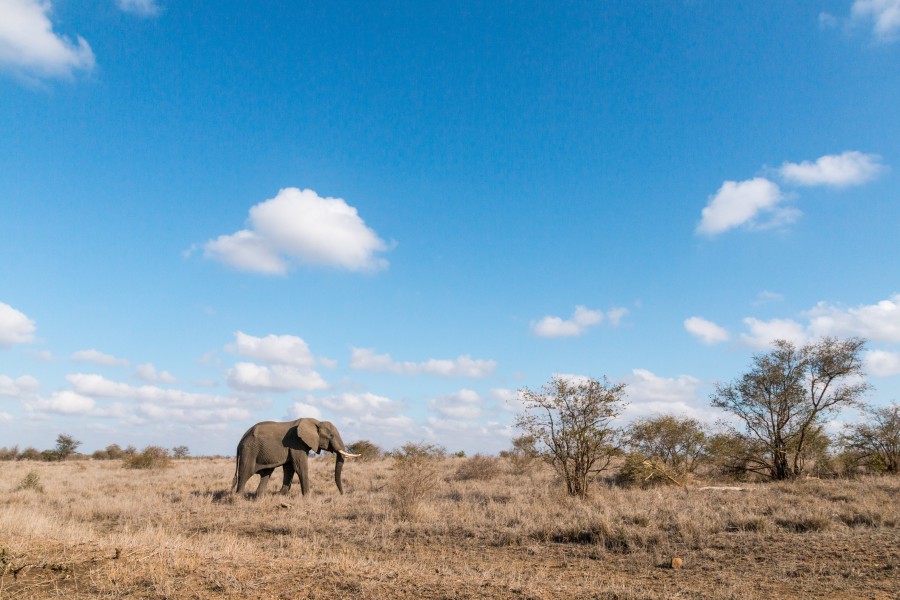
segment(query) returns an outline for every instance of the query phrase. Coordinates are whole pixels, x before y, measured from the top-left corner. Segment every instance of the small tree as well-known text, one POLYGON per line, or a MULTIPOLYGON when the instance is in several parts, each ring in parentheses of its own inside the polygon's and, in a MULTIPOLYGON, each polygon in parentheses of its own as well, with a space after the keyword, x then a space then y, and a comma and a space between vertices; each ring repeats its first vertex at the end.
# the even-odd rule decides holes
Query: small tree
POLYGON ((661 462, 664 466, 680 474, 693 472, 699 459, 704 455, 707 436, 703 425, 695 419, 667 415, 640 419, 631 424, 625 432, 630 447, 647 458, 661 462))
POLYGON ((895 473, 900 472, 900 404, 895 403, 890 406, 879 408, 872 408, 867 411, 870 420, 865 422, 846 426, 845 432, 842 438, 843 445, 850 451, 859 455, 860 459, 869 463, 873 470, 895 473))
POLYGON ((176 459, 182 459, 187 458, 190 454, 188 447, 184 445, 180 445, 173 448, 171 454, 176 459))
POLYGON ((81 445, 81 442, 74 439, 74 437, 64 434, 59 434, 56 440, 56 446, 54 450, 57 460, 64 461, 70 456, 75 453, 77 447, 81 445))
POLYGON ((368 440, 362 439, 351 444, 347 447, 347 451, 353 454, 358 454, 361 456, 356 460, 365 461, 374 460, 383 457, 384 451, 378 445, 368 440))
POLYGON ((538 393, 525 388, 521 392, 525 411, 516 418, 517 427, 536 439, 541 457, 553 467, 565 482, 568 494, 584 498, 588 495, 589 476, 607 468, 612 457, 618 453, 618 432, 610 425, 624 405, 624 384, 613 385, 604 380, 589 379, 579 381, 555 376, 538 393))
POLYGON ((751 370, 731 384, 717 386, 710 400, 713 406, 731 413, 743 422, 745 432, 739 432, 732 424, 723 424, 734 434, 746 438, 745 448, 752 449, 752 455, 748 457, 748 470, 766 473, 773 480, 785 480, 802 474, 809 446, 817 437, 826 418, 845 407, 857 405, 868 387, 864 380, 860 355, 866 343, 861 339, 838 340, 831 338, 824 338, 818 342, 798 347, 785 340, 776 340, 770 352, 754 356, 751 370))

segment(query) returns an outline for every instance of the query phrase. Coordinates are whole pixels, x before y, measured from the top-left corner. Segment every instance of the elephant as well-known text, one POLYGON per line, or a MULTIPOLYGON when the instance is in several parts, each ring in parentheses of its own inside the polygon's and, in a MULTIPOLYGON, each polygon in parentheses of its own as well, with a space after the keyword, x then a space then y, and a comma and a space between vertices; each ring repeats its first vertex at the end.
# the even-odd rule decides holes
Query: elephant
POLYGON ((278 467, 283 467, 283 483, 281 493, 288 494, 295 472, 299 474, 302 494, 306 495, 309 489, 308 470, 308 451, 319 453, 323 450, 335 453, 336 459, 334 476, 338 491, 343 494, 341 475, 344 459, 360 456, 345 451, 345 446, 336 427, 330 422, 306 417, 289 422, 264 421, 253 425, 242 437, 237 447, 236 468, 232 488, 235 493, 241 494, 247 482, 254 474, 259 473, 261 477, 255 496, 260 498, 265 491, 272 473, 278 467))

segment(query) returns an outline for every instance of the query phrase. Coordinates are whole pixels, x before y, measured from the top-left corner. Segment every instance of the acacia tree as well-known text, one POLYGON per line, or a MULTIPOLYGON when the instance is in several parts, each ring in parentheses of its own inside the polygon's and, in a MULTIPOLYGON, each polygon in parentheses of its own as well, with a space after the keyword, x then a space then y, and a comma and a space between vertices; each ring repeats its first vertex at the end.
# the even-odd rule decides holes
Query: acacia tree
POLYGON ((56 459, 61 461, 65 460, 70 456, 75 453, 76 450, 82 443, 70 435, 64 434, 59 434, 56 440, 56 446, 53 452, 56 459))
POLYGON ((624 406, 624 384, 611 385, 606 379, 574 380, 555 376, 537 392, 524 387, 520 392, 525 411, 516 418, 516 426, 527 434, 534 437, 540 457, 550 464, 565 481, 568 495, 587 497, 590 474, 604 470, 618 450, 618 431, 610 425, 624 406))
POLYGON ((843 443, 848 449, 860 453, 862 459, 866 459, 877 469, 892 473, 900 473, 900 404, 895 403, 890 406, 868 409, 869 421, 848 426, 842 438, 843 443))
POLYGON ((809 445, 815 441, 826 418, 849 406, 859 405, 861 397, 869 387, 863 378, 861 354, 866 342, 858 337, 845 340, 824 338, 817 342, 798 347, 786 340, 776 340, 770 352, 754 356, 751 370, 729 385, 717 385, 711 400, 712 405, 735 415, 744 424, 744 432, 740 432, 732 425, 726 424, 727 428, 745 439, 747 447, 756 450, 747 458, 749 470, 766 474, 774 480, 788 479, 801 475, 809 445))
POLYGON ((707 436, 703 425, 696 419, 665 415, 640 419, 631 424, 626 431, 628 445, 645 457, 660 461, 667 467, 679 473, 693 472, 699 459, 704 455, 707 436))

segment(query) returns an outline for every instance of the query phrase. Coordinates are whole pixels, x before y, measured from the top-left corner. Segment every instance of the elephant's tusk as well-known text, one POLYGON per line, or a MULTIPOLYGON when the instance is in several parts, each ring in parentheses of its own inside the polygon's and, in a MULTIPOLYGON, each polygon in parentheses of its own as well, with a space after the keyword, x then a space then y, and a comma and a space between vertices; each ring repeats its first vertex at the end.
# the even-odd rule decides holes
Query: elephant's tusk
POLYGON ((355 454, 349 453, 338 449, 338 453, 347 458, 353 458, 361 456, 361 454, 355 454))

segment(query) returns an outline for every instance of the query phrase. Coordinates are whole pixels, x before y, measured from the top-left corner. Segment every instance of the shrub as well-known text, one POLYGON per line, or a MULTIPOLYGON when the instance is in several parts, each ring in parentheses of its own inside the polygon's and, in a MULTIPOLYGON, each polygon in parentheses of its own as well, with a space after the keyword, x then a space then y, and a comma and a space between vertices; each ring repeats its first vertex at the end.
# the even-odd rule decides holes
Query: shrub
POLYGON ((65 460, 74 454, 76 450, 82 443, 73 437, 65 434, 58 434, 56 441, 56 446, 53 452, 54 452, 57 460, 65 460))
POLYGON ((536 447, 536 440, 535 436, 526 434, 517 437, 512 440, 512 450, 500 451, 500 456, 509 461, 513 473, 517 475, 522 475, 529 471, 532 467, 536 459, 539 458, 539 453, 536 447))
POLYGON ((32 470, 27 473, 15 489, 18 490, 32 490, 38 492, 43 492, 44 490, 37 472, 32 470))
POLYGON ((42 453, 33 447, 27 447, 18 455, 18 460, 29 460, 36 461, 43 460, 42 453))
POLYGON ((347 448, 347 452, 360 455, 357 460, 364 461, 374 460, 382 457, 384 453, 382 449, 379 446, 368 440, 360 440, 350 444, 347 448))
POLYGON ((184 445, 180 445, 172 448, 172 456, 177 459, 182 459, 186 458, 190 455, 189 448, 184 445))
POLYGON ((393 472, 387 484, 394 506, 402 519, 411 519, 415 517, 422 501, 433 492, 438 483, 438 459, 443 458, 446 452, 442 447, 422 442, 420 443, 408 443, 392 453, 394 459, 393 472))
POLYGON ((459 480, 473 480, 488 481, 500 475, 501 469, 498 460, 493 457, 476 454, 470 458, 463 460, 456 470, 454 475, 454 479, 459 480))
POLYGON ((695 419, 667 415, 640 419, 629 426, 627 430, 628 445, 635 451, 650 459, 665 465, 668 470, 674 473, 687 473, 695 471, 698 460, 705 454, 706 436, 703 425, 695 419))
POLYGON ((131 469, 161 469, 171 466, 171 459, 167 449, 157 446, 147 446, 142 452, 127 455, 123 460, 123 467, 131 469))
POLYGON ((687 471, 673 466, 658 458, 649 457, 639 452, 631 452, 626 456, 622 466, 616 478, 619 483, 626 485, 638 485, 642 487, 650 487, 656 485, 671 485, 684 486, 687 482, 689 475, 687 471))
POLYGON ((17 459, 19 455, 18 446, 14 446, 10 448, 4 447, 0 448, 0 461, 12 461, 17 459))

